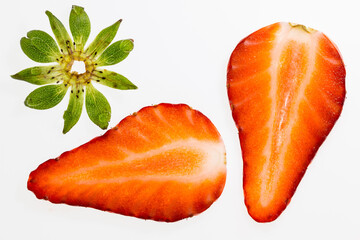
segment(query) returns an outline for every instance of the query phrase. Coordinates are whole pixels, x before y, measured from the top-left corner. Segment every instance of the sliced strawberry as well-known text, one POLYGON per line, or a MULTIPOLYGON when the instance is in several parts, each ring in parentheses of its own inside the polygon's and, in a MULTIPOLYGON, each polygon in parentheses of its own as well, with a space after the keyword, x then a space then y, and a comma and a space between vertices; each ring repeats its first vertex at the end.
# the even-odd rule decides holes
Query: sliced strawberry
POLYGON ((345 68, 341 57, 336 47, 323 33, 300 25, 285 23, 277 23, 261 29, 248 36, 240 42, 232 53, 228 67, 227 84, 229 98, 234 120, 238 128, 244 164, 244 170, 243 182, 246 206, 250 215, 258 222, 267 222, 275 220, 287 206, 308 166, 320 146, 336 122, 342 110, 345 96, 345 68))
POLYGON ((34 192, 38 199, 46 199, 54 203, 62 203, 99 209, 145 219, 152 219, 158 221, 175 221, 195 215, 204 211, 221 195, 226 180, 225 149, 221 137, 214 125, 203 114, 184 105, 162 104, 143 108, 137 113, 125 118, 115 127, 104 134, 73 150, 63 153, 60 157, 46 161, 30 174, 28 182, 28 189, 34 192))

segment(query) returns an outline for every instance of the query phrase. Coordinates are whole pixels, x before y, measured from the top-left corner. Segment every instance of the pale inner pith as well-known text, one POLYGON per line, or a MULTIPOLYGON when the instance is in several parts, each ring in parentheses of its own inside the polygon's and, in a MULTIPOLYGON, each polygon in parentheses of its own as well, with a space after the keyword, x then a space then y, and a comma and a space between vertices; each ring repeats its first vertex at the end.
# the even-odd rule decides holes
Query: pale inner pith
POLYGON ((182 140, 168 144, 156 149, 141 153, 132 153, 128 156, 122 159, 111 161, 100 160, 93 165, 74 172, 65 173, 61 180, 71 181, 78 184, 107 183, 119 183, 130 180, 158 180, 165 181, 173 179, 177 181, 196 181, 206 178, 210 178, 219 173, 223 169, 225 172, 225 150, 222 144, 215 142, 207 141, 201 141, 194 139, 182 140))
POLYGON ((272 63, 270 67, 271 77, 271 86, 270 97, 272 100, 272 112, 267 125, 269 129, 270 136, 264 148, 263 155, 266 160, 260 175, 260 183, 261 189, 260 202, 263 206, 267 206, 274 198, 276 193, 275 191, 278 187, 280 175, 284 167, 284 161, 287 147, 290 143, 291 137, 290 137, 292 128, 296 122, 298 117, 298 111, 301 101, 306 100, 305 93, 305 88, 309 85, 314 69, 319 32, 312 32, 310 33, 299 28, 292 27, 287 24, 283 24, 275 40, 275 46, 271 55, 272 63))

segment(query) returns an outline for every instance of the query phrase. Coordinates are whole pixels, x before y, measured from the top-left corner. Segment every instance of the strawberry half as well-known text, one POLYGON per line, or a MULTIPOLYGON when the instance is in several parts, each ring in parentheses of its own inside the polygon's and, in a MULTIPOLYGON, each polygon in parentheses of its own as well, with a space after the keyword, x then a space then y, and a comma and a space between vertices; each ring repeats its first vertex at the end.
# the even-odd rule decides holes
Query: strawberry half
POLYGON ((323 33, 306 27, 302 25, 286 23, 276 23, 259 30, 248 36, 240 42, 232 53, 228 67, 227 82, 229 99, 234 120, 238 128, 243 158, 243 182, 245 201, 248 211, 252 218, 259 222, 269 222, 275 220, 287 206, 308 166, 340 115, 345 97, 345 69, 341 56, 336 47, 323 33))
POLYGON ((89 207, 135 217, 170 222, 193 216, 204 211, 221 195, 226 179, 225 148, 220 135, 210 120, 198 111, 192 109, 186 105, 160 104, 156 106, 145 107, 138 112, 125 118, 115 127, 104 134, 79 147, 68 152, 63 153, 60 157, 46 161, 30 174, 28 182, 28 189, 36 194, 36 198, 49 200, 54 203, 63 203, 80 206, 89 207))

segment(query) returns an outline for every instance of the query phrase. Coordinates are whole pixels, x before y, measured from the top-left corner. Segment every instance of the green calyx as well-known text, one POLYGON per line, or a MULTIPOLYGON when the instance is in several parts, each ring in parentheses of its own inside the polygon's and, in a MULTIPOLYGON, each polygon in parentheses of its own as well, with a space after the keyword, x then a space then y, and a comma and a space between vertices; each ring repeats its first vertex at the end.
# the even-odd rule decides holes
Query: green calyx
POLYGON ((25 81, 32 84, 41 85, 46 85, 34 90, 25 100, 25 105, 31 108, 38 109, 48 109, 53 107, 59 103, 70 88, 70 99, 68 107, 63 116, 64 120, 63 134, 67 133, 79 120, 85 99, 86 110, 90 119, 102 129, 106 129, 110 120, 111 114, 111 109, 109 104, 104 95, 94 88, 93 84, 94 82, 117 89, 125 90, 138 88, 125 77, 118 73, 98 68, 101 66, 105 66, 117 64, 126 58, 133 49, 133 39, 120 40, 110 45, 116 34, 122 20, 117 21, 112 25, 104 29, 98 34, 93 42, 86 48, 84 48, 90 34, 91 27, 89 18, 83 8, 78 6, 73 6, 70 15, 69 22, 72 38, 70 36, 61 21, 54 16, 51 12, 46 11, 53 32, 55 36, 56 41, 48 34, 39 30, 35 30, 28 32, 27 36, 21 39, 21 47, 24 53, 31 59, 37 62, 44 63, 53 63, 53 65, 32 67, 21 71, 11 76, 12 78, 25 81), (75 61, 80 61, 84 63, 86 72, 80 73, 71 70, 75 61))

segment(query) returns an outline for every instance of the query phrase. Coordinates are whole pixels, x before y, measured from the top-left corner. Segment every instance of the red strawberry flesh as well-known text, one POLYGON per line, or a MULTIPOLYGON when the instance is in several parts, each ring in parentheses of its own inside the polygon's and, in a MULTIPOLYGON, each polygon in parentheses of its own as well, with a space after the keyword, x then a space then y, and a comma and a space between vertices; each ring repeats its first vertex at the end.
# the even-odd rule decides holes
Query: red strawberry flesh
POLYGON ((146 219, 172 222, 195 215, 204 211, 221 195, 226 180, 225 149, 220 135, 210 120, 198 111, 192 109, 186 105, 158 104, 160 105, 143 108, 137 113, 125 118, 115 127, 104 134, 73 150, 63 153, 60 157, 46 161, 30 174, 28 182, 28 189, 34 192, 38 199, 47 199, 54 203, 65 203, 71 205, 90 207, 98 209, 146 219))
POLYGON ((275 220, 287 206, 307 168, 312 159, 339 117, 341 112, 345 97, 345 68, 341 57, 336 47, 323 33, 297 24, 277 23, 261 29, 248 36, 240 42, 232 53, 228 67, 227 81, 229 98, 234 120, 239 130, 239 135, 244 165, 244 174, 243 179, 245 202, 250 215, 258 222, 267 222, 275 220))

